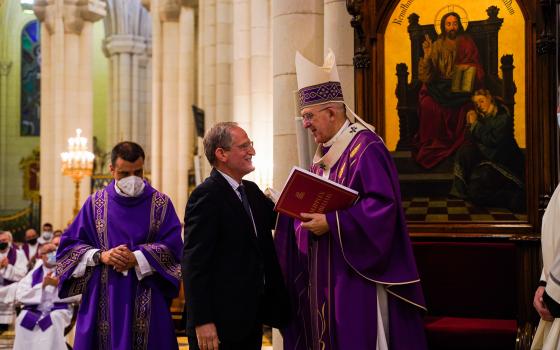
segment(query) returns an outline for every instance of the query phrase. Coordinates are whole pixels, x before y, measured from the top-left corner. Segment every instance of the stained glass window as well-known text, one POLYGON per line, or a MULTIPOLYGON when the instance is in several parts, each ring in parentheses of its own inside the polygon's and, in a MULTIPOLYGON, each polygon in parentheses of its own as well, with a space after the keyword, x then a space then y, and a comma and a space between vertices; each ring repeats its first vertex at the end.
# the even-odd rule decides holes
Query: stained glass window
POLYGON ((37 20, 33 20, 26 25, 22 31, 21 40, 22 53, 21 62, 21 136, 40 136, 40 25, 37 20))

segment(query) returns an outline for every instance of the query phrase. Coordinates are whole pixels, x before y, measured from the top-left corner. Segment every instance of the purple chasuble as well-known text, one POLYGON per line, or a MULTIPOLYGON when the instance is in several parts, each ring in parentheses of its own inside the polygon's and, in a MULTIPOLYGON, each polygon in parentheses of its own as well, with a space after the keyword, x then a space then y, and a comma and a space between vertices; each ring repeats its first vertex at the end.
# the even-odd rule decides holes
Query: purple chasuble
POLYGON ((126 350, 131 349, 178 349, 169 307, 172 299, 178 294, 180 279, 180 256, 182 249, 181 226, 171 202, 167 196, 157 191, 147 183, 143 192, 139 197, 125 197, 116 193, 113 180, 106 188, 95 193, 88 198, 77 217, 63 236, 57 254, 57 274, 60 278, 59 296, 63 298, 82 293, 82 299, 78 314, 74 349, 89 349, 126 350), (131 251, 140 250, 155 272, 139 281, 133 267, 126 276, 103 264, 87 268, 84 276, 75 279, 72 274, 84 253, 94 248, 105 251, 124 243, 131 251))
MULTIPOLYGON (((301 222, 283 215, 279 216, 275 234, 275 243, 278 256, 290 294, 295 316, 291 325, 282 330, 285 348, 292 350, 323 349, 327 350, 376 349, 378 324, 377 313, 377 284, 384 286, 387 292, 388 322, 389 329, 386 337, 390 349, 427 349, 421 313, 425 305, 403 211, 397 174, 392 158, 379 136, 366 129, 356 134, 329 173, 330 179, 358 191, 360 196, 356 204, 348 209, 331 212, 326 214, 330 232, 318 237, 301 227, 301 222)), ((311 170, 321 176, 324 170, 314 165, 311 170)))

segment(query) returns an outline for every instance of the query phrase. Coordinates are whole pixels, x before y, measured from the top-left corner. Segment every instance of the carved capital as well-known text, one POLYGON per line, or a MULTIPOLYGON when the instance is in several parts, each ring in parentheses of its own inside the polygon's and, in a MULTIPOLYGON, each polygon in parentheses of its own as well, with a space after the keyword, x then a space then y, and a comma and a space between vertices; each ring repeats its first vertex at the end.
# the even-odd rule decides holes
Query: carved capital
POLYGON ((80 34, 83 28, 84 21, 94 22, 100 19, 106 15, 106 4, 100 0, 36 0, 34 6, 34 12, 40 22, 44 23, 49 33, 53 34, 56 28, 55 23, 57 18, 61 18, 63 21, 65 33, 80 34))
POLYGON ((141 2, 144 8, 149 12, 151 7, 151 0, 141 0, 141 2))
POLYGON ((132 35, 116 34, 110 36, 104 40, 103 45, 104 52, 107 57, 118 54, 125 53, 129 54, 136 55, 144 54, 146 50, 145 38, 132 35))
POLYGON ((55 14, 55 10, 53 0, 48 1, 46 0, 35 0, 33 8, 35 15, 41 23, 44 23, 47 30, 50 34, 54 33, 55 25, 54 27, 55 14))
POLYGON ((360 53, 356 53, 354 57, 353 58, 353 63, 355 68, 358 69, 365 69, 369 68, 371 61, 370 62, 370 57, 364 52, 360 53))
POLYGON ((161 0, 158 4, 158 9, 160 20, 164 22, 177 22, 179 19, 181 8, 181 0, 161 0))
POLYGON ((189 7, 195 9, 199 6, 198 5, 199 1, 197 0, 182 0, 181 3, 183 7, 189 7))
POLYGON ((106 4, 99 0, 64 0, 63 13, 64 28, 66 33, 80 34, 83 28, 84 21, 94 22, 102 18, 106 15, 106 4))
POLYGON ((0 61, 0 76, 7 76, 9 73, 12 65, 12 61, 0 61))
POLYGON ((537 54, 540 55, 554 54, 556 49, 556 41, 554 36, 545 34, 542 34, 537 41, 536 48, 537 46, 537 54))

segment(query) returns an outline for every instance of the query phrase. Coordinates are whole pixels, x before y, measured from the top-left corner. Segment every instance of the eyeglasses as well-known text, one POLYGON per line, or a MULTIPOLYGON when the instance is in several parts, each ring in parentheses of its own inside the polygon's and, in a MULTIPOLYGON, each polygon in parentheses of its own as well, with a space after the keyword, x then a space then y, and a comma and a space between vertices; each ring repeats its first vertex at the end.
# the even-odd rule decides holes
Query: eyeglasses
POLYGON ((311 112, 306 113, 302 115, 302 121, 307 122, 311 122, 317 114, 331 107, 326 107, 316 112, 315 114, 311 112))
MULTIPOLYGON (((254 144, 253 141, 249 141, 239 145, 233 145, 238 148, 242 151, 245 152, 249 150, 250 148, 254 148, 254 144)), ((223 149, 227 151, 231 150, 231 147, 223 147, 223 149)))
POLYGON ((254 148, 254 144, 253 141, 248 141, 248 142, 235 146, 237 147, 241 150, 243 151, 247 151, 251 148, 254 148))

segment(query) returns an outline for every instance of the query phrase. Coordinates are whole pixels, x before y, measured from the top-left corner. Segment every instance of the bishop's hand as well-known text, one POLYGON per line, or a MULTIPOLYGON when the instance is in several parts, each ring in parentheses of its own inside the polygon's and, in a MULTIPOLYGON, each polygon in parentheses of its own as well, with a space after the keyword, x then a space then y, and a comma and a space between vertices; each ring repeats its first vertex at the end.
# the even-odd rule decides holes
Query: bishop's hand
POLYGON ((319 236, 323 235, 329 231, 329 226, 325 214, 313 213, 301 213, 301 216, 306 220, 302 223, 302 227, 312 232, 314 235, 319 236))

